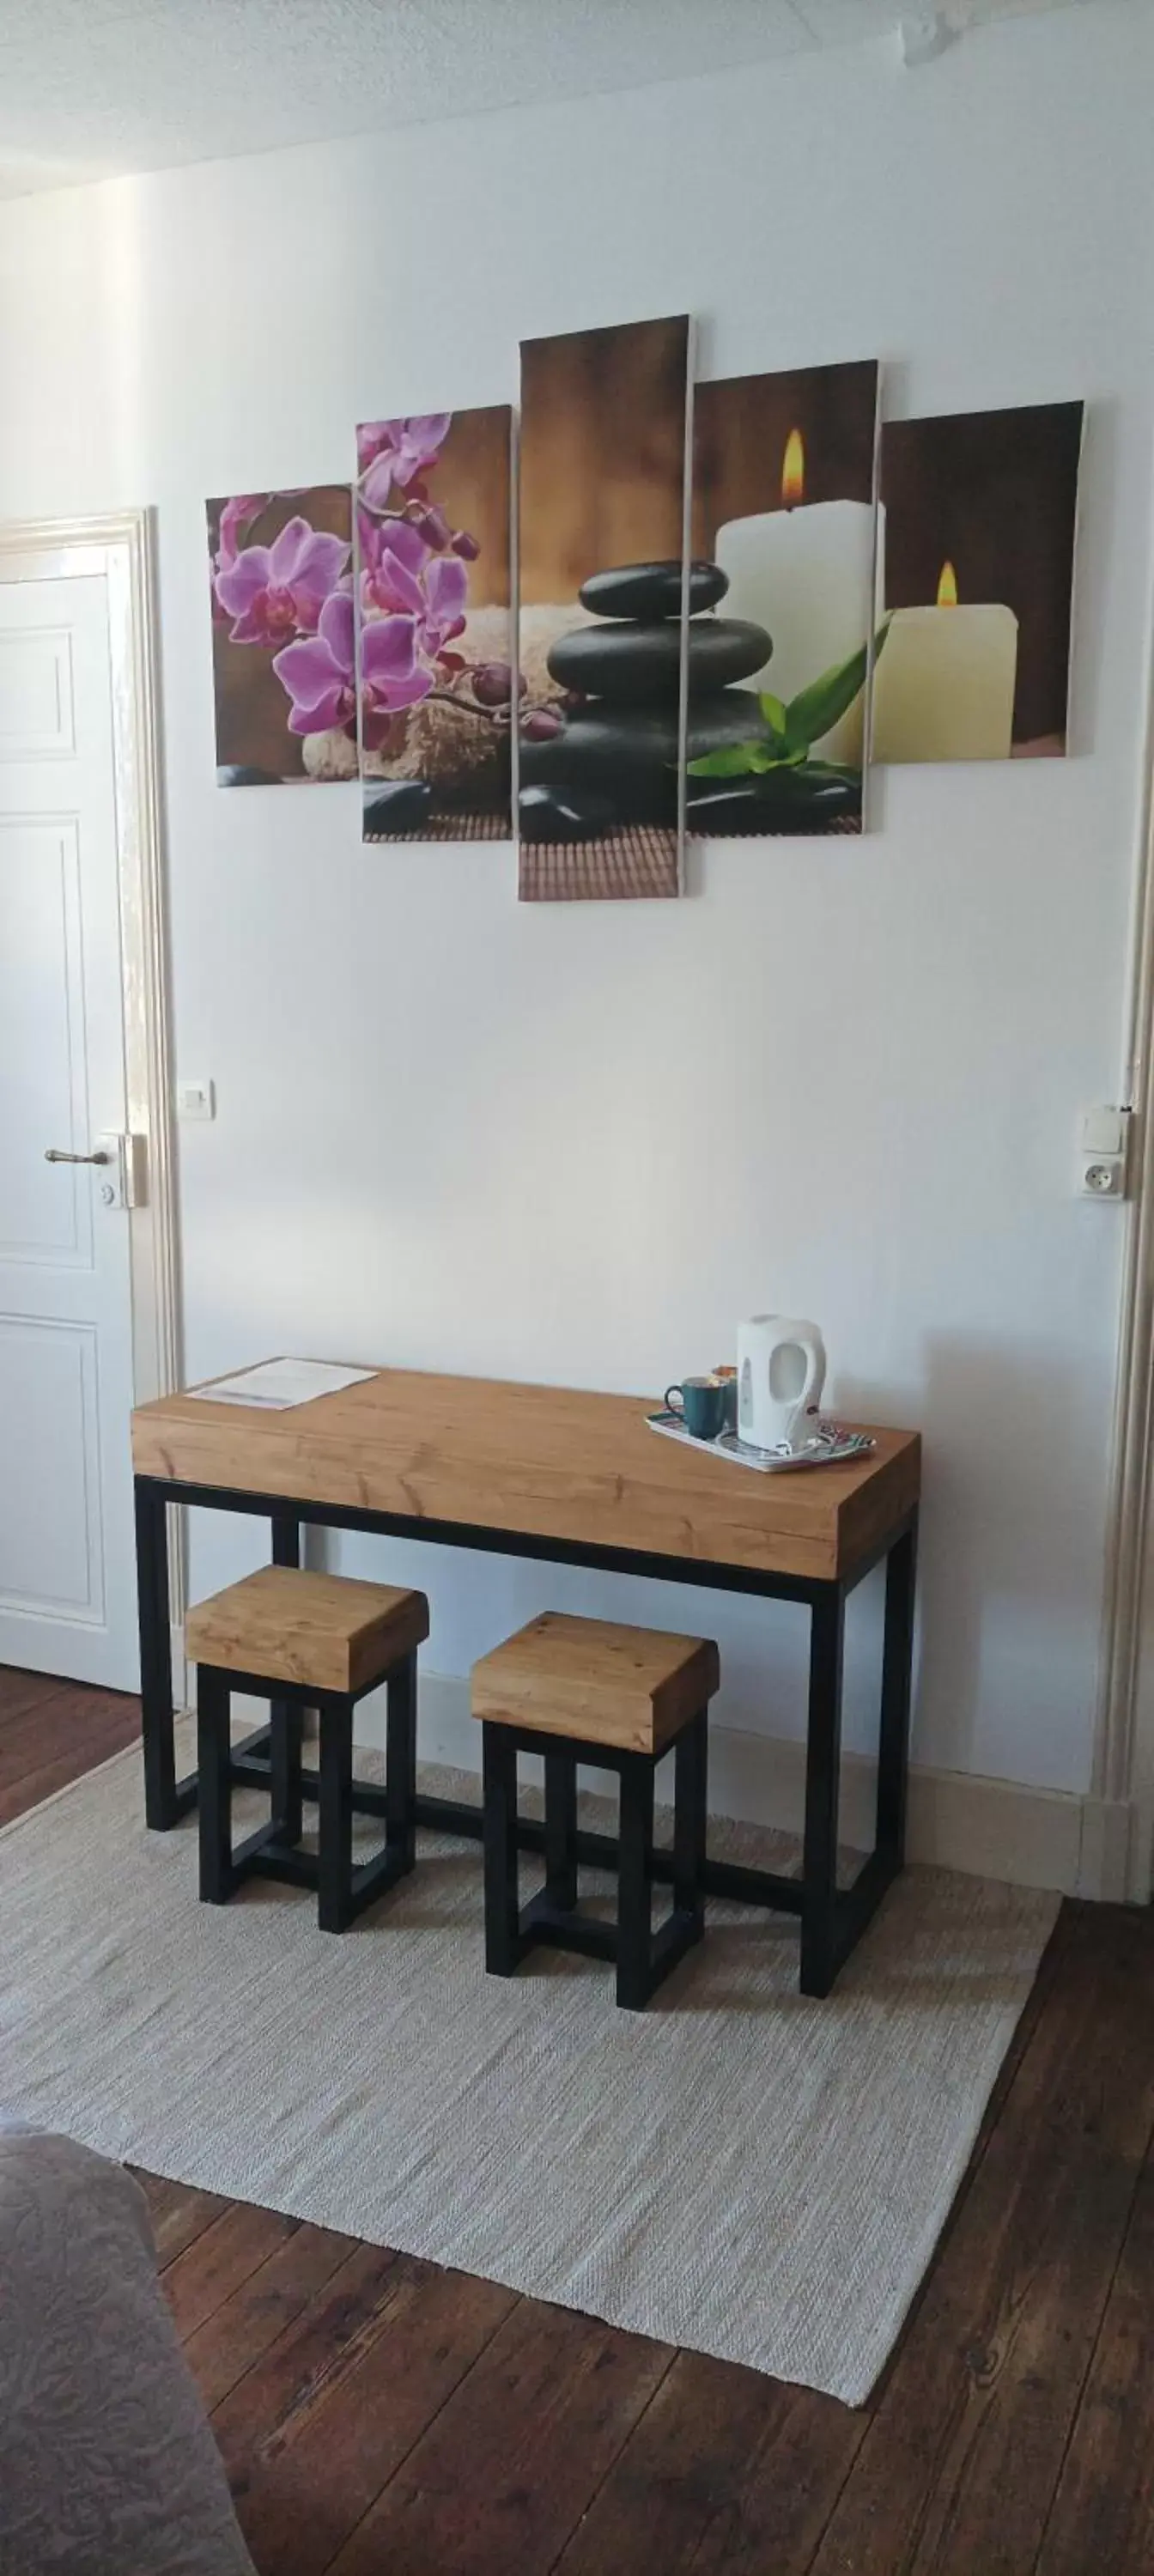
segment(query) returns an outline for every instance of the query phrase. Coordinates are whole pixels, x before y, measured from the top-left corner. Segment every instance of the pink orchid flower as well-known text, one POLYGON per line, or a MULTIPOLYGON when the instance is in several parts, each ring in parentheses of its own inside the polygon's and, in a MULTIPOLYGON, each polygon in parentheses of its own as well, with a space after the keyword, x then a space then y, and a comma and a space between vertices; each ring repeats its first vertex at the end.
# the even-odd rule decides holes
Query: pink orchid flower
POLYGON ((280 644, 295 633, 312 634, 317 630, 322 609, 344 571, 351 550, 347 541, 316 529, 300 516, 290 519, 270 546, 244 547, 216 571, 215 592, 222 607, 234 620, 229 640, 267 645, 280 644))
POLYGON ((435 462, 452 422, 452 414, 417 416, 362 424, 357 431, 358 459, 364 497, 373 507, 384 508, 394 483, 405 490, 435 462))
POLYGON ((260 512, 269 496, 263 493, 235 495, 222 505, 219 524, 219 549, 217 559, 217 569, 227 568, 236 560, 240 530, 260 512))
POLYGON ((369 563, 362 577, 362 606, 371 618, 372 613, 407 615, 416 621, 418 649, 434 660, 464 629, 468 582, 467 566, 455 556, 434 556, 416 528, 405 520, 390 520, 377 527, 368 548, 369 563))
MULTIPOLYGON (((356 717, 355 640, 353 602, 347 592, 333 592, 323 605, 316 636, 293 641, 274 657, 273 667, 292 701, 288 730, 303 736, 340 727, 353 731, 356 717)), ((361 637, 362 734, 366 748, 379 749, 395 714, 425 697, 433 686, 433 675, 417 662, 417 621, 411 616, 389 615, 364 626, 361 637)))
POLYGON ((380 522, 363 518, 359 521, 364 571, 361 590, 365 607, 383 613, 399 612, 422 616, 427 602, 420 581, 430 558, 430 549, 414 526, 401 518, 380 522))
POLYGON ((463 631, 466 623, 464 612, 468 586, 468 576, 465 563, 454 555, 433 557, 419 582, 423 595, 423 610, 420 621, 420 641, 423 650, 434 656, 463 631))

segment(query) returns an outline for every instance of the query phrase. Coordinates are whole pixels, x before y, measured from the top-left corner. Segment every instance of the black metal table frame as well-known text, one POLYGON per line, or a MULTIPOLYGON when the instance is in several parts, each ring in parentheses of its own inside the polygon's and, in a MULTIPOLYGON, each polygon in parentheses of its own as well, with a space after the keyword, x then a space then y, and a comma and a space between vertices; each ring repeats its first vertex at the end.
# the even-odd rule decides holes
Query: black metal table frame
MULTIPOLYGON (((811 1612, 803 1864, 800 1878, 707 1858, 705 1893, 801 1917, 800 1990, 824 1997, 904 1862, 918 1515, 914 1507, 844 1574, 836 1578, 805 1577, 635 1550, 146 1476, 135 1477, 135 1501, 146 1821, 152 1829, 169 1830, 197 1802, 196 1774, 178 1782, 175 1771, 166 1506, 172 1504, 265 1518, 271 1522, 273 1563, 298 1565, 302 1526, 336 1528, 619 1573, 800 1604, 811 1612), (874 1848, 849 1888, 837 1886, 837 1860, 845 1611, 849 1594, 884 1560, 886 1573, 874 1848)), ((416 1821, 423 1826, 481 1839, 481 1810, 461 1802, 418 1796, 416 1821)), ((269 1785, 271 1726, 242 1738, 233 1753, 234 1778, 269 1785)), ((617 1846, 611 1837, 582 1832, 577 1857, 589 1865, 614 1866, 617 1846)), ((384 1813, 384 1788, 358 1782, 356 1801, 363 1812, 384 1813)), ((525 1849, 544 1849, 544 1826, 522 1818, 518 1834, 525 1849)), ((654 1854, 654 1876, 672 1877, 671 1856, 654 1854)), ((305 1794, 316 1795, 316 1775, 304 1773, 305 1794)))

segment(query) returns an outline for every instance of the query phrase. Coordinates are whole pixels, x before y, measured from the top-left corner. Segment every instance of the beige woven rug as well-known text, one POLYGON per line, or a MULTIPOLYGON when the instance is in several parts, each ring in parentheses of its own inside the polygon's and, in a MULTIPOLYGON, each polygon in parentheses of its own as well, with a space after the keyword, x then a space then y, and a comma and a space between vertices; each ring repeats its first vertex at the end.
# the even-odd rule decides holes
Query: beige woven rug
MULTIPOLYGON (((641 2332, 863 2402, 885 2361, 935 2245, 1056 1913, 1056 1898, 938 1871, 911 1870, 895 1888, 828 2003, 798 1997, 796 1922, 711 1903, 706 1938, 641 2016, 616 2011, 609 1967, 542 1951, 509 1982, 483 1972, 479 1848, 425 1836, 415 1877, 340 1939, 319 1934, 308 1895, 256 1882, 221 1911, 197 1904, 194 1826, 158 1838, 143 1831, 139 1756, 128 1752, 8 1828, 1 1839, 0 2104, 154 2172, 451 2265, 641 2332)), ((725 1826, 713 1842, 788 1867, 786 1838, 725 1826)))

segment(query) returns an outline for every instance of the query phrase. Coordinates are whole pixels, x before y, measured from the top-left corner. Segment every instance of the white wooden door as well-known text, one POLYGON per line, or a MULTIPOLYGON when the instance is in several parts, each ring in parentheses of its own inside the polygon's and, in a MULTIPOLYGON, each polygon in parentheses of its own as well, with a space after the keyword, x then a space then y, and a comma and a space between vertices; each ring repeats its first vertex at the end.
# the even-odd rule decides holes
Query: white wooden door
POLYGON ((115 1165, 46 1161, 47 1149, 85 1157, 125 1124, 124 1032, 107 589, 104 574, 50 579, 0 579, 0 1661, 124 1689, 137 1686, 129 1432, 132 1384, 129 1220, 117 1193, 115 1165))

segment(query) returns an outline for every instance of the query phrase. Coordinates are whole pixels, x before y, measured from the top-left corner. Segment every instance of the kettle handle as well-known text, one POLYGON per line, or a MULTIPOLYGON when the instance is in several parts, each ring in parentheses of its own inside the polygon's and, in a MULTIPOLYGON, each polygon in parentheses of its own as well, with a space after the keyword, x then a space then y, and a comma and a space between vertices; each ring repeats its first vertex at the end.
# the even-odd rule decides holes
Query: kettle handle
POLYGON ((800 1418, 807 1414, 814 1397, 819 1401, 824 1380, 826 1364, 826 1353, 820 1337, 800 1335, 795 1338, 806 1359, 806 1375, 804 1384, 798 1398, 797 1412, 800 1418))

